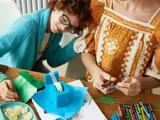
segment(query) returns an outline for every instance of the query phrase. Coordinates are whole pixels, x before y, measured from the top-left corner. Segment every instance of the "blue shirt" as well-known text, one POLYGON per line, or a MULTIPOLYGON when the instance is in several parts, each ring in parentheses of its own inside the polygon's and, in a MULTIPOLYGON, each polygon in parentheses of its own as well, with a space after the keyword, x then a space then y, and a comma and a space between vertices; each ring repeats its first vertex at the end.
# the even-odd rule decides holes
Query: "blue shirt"
MULTIPOLYGON (((51 10, 50 8, 46 9, 43 9, 38 11, 34 13, 25 15, 20 18, 14 23, 10 26, 8 30, 2 35, 0 35, 0 64, 6 65, 10 67, 14 67, 18 68, 31 70, 35 63, 39 54, 39 51, 45 34, 49 17, 51 10)), ((59 44, 61 40, 63 34, 61 33, 51 33, 48 43, 40 59, 40 60, 44 60, 46 59, 49 65, 53 67, 59 66, 67 62, 76 56, 78 54, 74 51, 73 46, 75 41, 75 37, 68 45, 62 48, 59 44)))

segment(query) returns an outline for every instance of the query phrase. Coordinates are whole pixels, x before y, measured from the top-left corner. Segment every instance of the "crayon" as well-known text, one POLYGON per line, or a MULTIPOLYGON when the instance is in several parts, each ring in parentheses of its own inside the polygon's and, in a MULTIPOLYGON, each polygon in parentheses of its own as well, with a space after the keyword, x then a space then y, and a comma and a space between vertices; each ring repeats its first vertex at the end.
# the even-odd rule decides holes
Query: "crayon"
POLYGON ((141 107, 141 111, 143 120, 147 120, 145 118, 144 111, 141 105, 140 109, 141 107))
POLYGON ((136 104, 138 109, 138 112, 141 113, 140 107, 139 104, 136 104))
POLYGON ((138 99, 138 100, 144 111, 148 118, 150 119, 150 115, 147 111, 147 110, 144 105, 140 99, 138 99))
POLYGON ((130 108, 128 107, 129 112, 132 119, 133 120, 135 120, 133 116, 133 114, 130 108))
POLYGON ((129 110, 125 105, 125 110, 129 119, 130 120, 132 120, 129 110))
POLYGON ((150 115, 150 120, 154 120, 153 116, 152 115, 151 109, 150 108, 148 104, 147 107, 147 108, 150 115))
POLYGON ((132 108, 134 112, 134 114, 136 118, 136 120, 140 119, 139 118, 137 112, 136 114, 136 110, 133 104, 132 107, 132 108))
POLYGON ((133 110, 132 106, 130 106, 130 109, 132 113, 133 117, 134 120, 136 120, 136 116, 134 112, 134 108, 133 110))
POLYGON ((125 119, 125 115, 124 112, 125 112, 123 108, 120 107, 120 117, 121 115, 122 119, 125 119))
POLYGON ((136 105, 134 105, 136 113, 138 117, 138 120, 141 120, 140 113, 139 115, 138 109, 136 105))
POLYGON ((129 119, 127 115, 126 108, 125 110, 125 105, 123 105, 123 108, 122 108, 124 112, 125 119, 128 120, 129 119))
POLYGON ((155 114, 152 108, 151 104, 149 104, 151 110, 154 120, 156 120, 155 114))

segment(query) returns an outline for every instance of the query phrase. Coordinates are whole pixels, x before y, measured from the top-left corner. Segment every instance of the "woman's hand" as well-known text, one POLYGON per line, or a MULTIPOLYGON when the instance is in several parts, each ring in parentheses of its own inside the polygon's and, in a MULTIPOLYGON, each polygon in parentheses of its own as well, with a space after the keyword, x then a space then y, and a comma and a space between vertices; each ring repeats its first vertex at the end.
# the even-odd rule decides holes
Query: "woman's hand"
POLYGON ((12 91, 13 89, 13 84, 11 80, 5 80, 1 82, 0 83, 0 96, 1 96, 3 100, 10 101, 15 101, 16 98, 18 98, 18 94, 17 93, 12 91))
POLYGON ((140 77, 138 80, 138 77, 126 77, 123 81, 117 84, 118 86, 118 90, 119 90, 125 94, 125 95, 132 96, 138 95, 141 91, 141 87, 140 80, 139 81, 140 77))
POLYGON ((104 94, 107 94, 112 92, 115 90, 107 88, 106 83, 110 82, 108 81, 112 82, 107 85, 113 85, 113 83, 117 81, 117 79, 113 77, 112 77, 107 73, 106 73, 99 68, 100 69, 95 70, 94 74, 92 76, 94 80, 93 82, 93 86, 99 90, 104 94))

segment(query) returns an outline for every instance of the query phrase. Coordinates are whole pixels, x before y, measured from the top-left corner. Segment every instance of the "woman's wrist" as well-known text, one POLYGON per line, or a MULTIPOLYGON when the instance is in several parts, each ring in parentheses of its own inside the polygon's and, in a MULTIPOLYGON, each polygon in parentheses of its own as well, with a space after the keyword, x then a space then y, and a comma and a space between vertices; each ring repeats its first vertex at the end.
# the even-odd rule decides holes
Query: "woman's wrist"
POLYGON ((142 89, 150 89, 155 88, 160 86, 160 81, 152 77, 138 77, 138 80, 140 80, 141 88, 142 89))

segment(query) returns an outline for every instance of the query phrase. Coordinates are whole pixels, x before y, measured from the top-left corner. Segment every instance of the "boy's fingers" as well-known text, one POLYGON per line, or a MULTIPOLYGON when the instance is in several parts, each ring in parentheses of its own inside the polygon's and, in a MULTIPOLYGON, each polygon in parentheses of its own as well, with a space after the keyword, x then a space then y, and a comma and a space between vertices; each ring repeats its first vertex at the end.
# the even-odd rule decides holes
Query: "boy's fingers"
POLYGON ((8 86, 11 90, 13 89, 13 85, 12 81, 8 80, 10 81, 6 81, 8 86))
POLYGON ((5 93, 16 98, 18 97, 17 93, 14 92, 10 90, 9 89, 7 86, 4 86, 3 89, 4 93, 5 93))
POLYGON ((5 97, 2 96, 2 99, 6 101, 15 101, 15 99, 12 99, 5 97))

